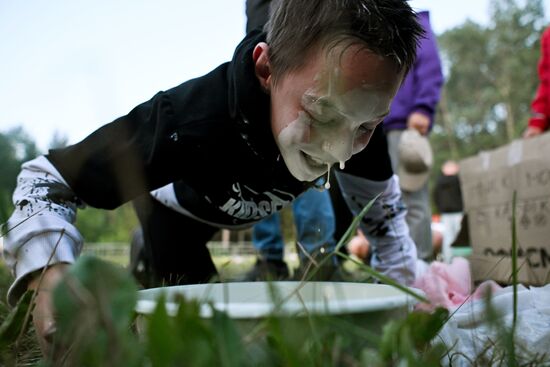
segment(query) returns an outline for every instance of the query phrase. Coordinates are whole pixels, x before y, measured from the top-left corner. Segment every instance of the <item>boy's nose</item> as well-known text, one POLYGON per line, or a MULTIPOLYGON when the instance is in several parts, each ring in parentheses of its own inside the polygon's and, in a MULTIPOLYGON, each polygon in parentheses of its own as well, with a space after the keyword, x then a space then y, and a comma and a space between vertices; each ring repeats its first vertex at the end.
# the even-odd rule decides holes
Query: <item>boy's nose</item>
POLYGON ((323 142, 322 147, 323 151, 331 158, 331 164, 347 161, 352 156, 353 146, 353 134, 336 134, 332 139, 327 139, 323 142))

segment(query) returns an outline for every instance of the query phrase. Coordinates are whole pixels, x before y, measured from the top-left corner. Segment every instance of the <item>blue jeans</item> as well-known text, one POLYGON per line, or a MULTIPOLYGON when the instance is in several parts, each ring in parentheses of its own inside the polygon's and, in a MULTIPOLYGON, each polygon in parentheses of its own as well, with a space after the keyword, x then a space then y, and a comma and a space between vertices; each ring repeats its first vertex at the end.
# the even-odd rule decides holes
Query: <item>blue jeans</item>
MULTIPOLYGON (((330 196, 328 191, 318 191, 315 189, 309 189, 297 198, 292 204, 294 221, 296 226, 297 240, 304 249, 310 254, 320 247, 324 245, 328 252, 332 252, 336 246, 336 242, 334 238, 335 226, 335 218, 330 196)), ((276 213, 258 222, 253 229, 253 244, 258 251, 261 258, 265 260, 275 260, 282 261, 284 257, 284 243, 281 230, 280 219, 280 214, 276 213)), ((300 258, 305 257, 301 252, 300 258)))

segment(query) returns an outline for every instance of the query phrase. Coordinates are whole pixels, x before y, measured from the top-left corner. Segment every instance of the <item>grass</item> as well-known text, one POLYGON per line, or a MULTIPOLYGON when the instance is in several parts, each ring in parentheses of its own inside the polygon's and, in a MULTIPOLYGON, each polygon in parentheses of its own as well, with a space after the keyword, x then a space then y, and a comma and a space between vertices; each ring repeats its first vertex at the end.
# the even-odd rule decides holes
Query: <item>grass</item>
MULTIPOLYGON (((395 365, 405 355, 410 354, 417 358, 431 358, 430 361, 438 360, 445 353, 445 349, 427 347, 425 342, 421 351, 414 347, 420 337, 419 322, 415 320, 408 323, 392 322, 385 326, 385 337, 378 340, 378 348, 369 348, 365 342, 357 343, 352 341, 365 340, 367 331, 339 319, 325 320, 312 320, 306 331, 316 333, 315 341, 300 349, 286 342, 299 344, 295 337, 305 338, 303 329, 298 333, 292 325, 280 320, 271 320, 258 329, 254 335, 238 335, 233 337, 243 340, 235 348, 245 355, 250 352, 250 344, 246 340, 263 340, 269 343, 263 345, 263 351, 254 353, 257 362, 269 366, 278 364, 265 364, 266 354, 273 358, 280 358, 292 365, 314 366, 322 362, 317 358, 309 358, 299 357, 303 353, 318 353, 328 360, 324 365, 330 366, 343 364, 351 366, 370 365, 378 366, 395 365)), ((228 361, 234 361, 227 366, 248 365, 245 360, 227 358, 227 348, 232 347, 223 341, 227 334, 236 333, 231 321, 223 318, 207 322, 198 319, 197 314, 188 309, 187 321, 178 320, 185 323, 199 323, 196 332, 221 350, 226 350, 223 354, 228 361), (225 330, 223 335, 215 334, 215 328, 225 330)), ((494 341, 492 345, 480 346, 480 355, 472 362, 472 366, 499 365, 519 365, 514 354, 513 333, 501 327, 501 335, 507 335, 503 342, 494 341), (498 351, 492 355, 487 352, 492 349, 498 351)), ((36 365, 40 359, 40 352, 31 327, 20 340, 11 357, 1 356, 5 352, 0 352, 0 361, 12 361, 5 366, 27 366, 36 365)), ((254 264, 253 256, 235 263, 226 257, 220 257, 215 259, 221 273, 231 278, 254 264)), ((5 292, 12 279, 4 265, 0 262, 0 288, 2 292, 0 302, 0 324, 6 317, 8 309, 5 303, 5 292)), ((165 321, 156 320, 153 325, 160 330, 154 335, 147 338, 161 338, 161 335, 178 328, 178 321, 170 321, 159 310, 156 317, 165 321)), ((183 337, 169 353, 174 359, 181 358, 177 351, 179 343, 192 343, 183 337)), ((544 365, 544 356, 538 356, 529 362, 520 365, 533 366, 544 365)), ((161 357, 151 357, 154 361, 153 366, 164 365, 161 357)), ((156 339, 148 348, 161 348, 162 341, 156 339)), ((216 360, 208 359, 208 363, 219 362, 222 357, 218 355, 216 360)), ((426 326, 429 334, 438 328, 426 326)), ((214 353, 215 351, 207 348, 203 352, 214 353)), ((205 365, 200 360, 196 360, 197 365, 205 365)), ((101 364, 92 364, 89 366, 100 366, 101 364)), ((487 315, 496 320, 495 316, 487 315)))
MULTIPOLYGON (((13 361, 13 366, 34 366, 40 361, 42 357, 34 332, 34 329, 31 325, 18 339, 17 343, 8 348, 4 349, 0 347, 0 366, 3 366, 2 362, 6 363, 5 366, 10 366, 6 361, 13 361)), ((0 258, 0 325, 3 325, 9 315, 11 309, 6 302, 6 293, 13 280, 13 278, 3 261, 0 258)))
MULTIPOLYGON (((357 360, 358 356, 351 357, 350 353, 351 344, 360 349, 365 347, 365 343, 357 341, 350 342, 361 334, 364 338, 365 331, 351 324, 347 326, 345 320, 311 320, 311 325, 315 325, 316 331, 319 335, 317 344, 308 346, 308 350, 312 353, 316 351, 323 354, 328 353, 329 347, 326 343, 329 339, 343 344, 333 350, 350 356, 346 357, 357 360)), ((10 352, 4 351, 0 352, 0 366, 4 362, 6 366, 33 366, 40 362, 41 354, 38 344, 34 336, 34 327, 30 324, 22 338, 18 338, 18 343, 10 348, 10 352)), ((255 261, 255 256, 233 258, 226 256, 217 256, 214 260, 222 276, 227 279, 232 279, 251 268, 255 261)), ((307 362, 297 355, 301 353, 293 347, 285 345, 284 340, 294 340, 296 335, 287 335, 288 330, 293 330, 293 325, 281 320, 271 320, 268 328, 274 327, 277 331, 275 337, 279 344, 278 348, 284 350, 291 348, 284 353, 292 353, 292 359, 311 366, 311 361, 307 362)), ((0 287, 2 291, 0 303, 0 325, 6 318, 10 310, 5 302, 5 293, 13 279, 4 263, 0 261, 0 287)), ((244 349, 250 343, 245 340, 255 340, 259 338, 266 338, 274 332, 272 329, 266 330, 264 325, 255 336, 249 335, 243 335, 244 349)), ((105 260, 122 270, 127 263, 127 259, 117 254, 114 258, 105 253, 105 260)), ((299 265, 293 256, 287 258, 292 269, 299 265)), ((353 272, 359 269, 351 262, 346 264, 349 271, 353 272)), ((207 327, 209 334, 214 327, 219 327, 219 325, 211 325, 207 327)), ((222 347, 223 341, 218 340, 215 345, 222 347)), ((300 330, 301 338, 305 338, 304 334, 305 330, 300 330)), ((113 283, 109 280, 110 286, 118 287, 113 283)), ((194 314, 191 320, 197 321, 194 314)), ((333 360, 341 357, 333 356, 333 360)), ((228 325, 223 327, 231 329, 228 325)), ((274 350, 269 353, 276 353, 274 350)), ((298 341, 294 342, 299 345, 298 341)))
MULTIPOLYGON (((200 318, 198 303, 191 301, 180 300, 180 310, 176 318, 168 317, 161 301, 148 321, 145 336, 141 341, 132 333, 128 332, 136 295, 136 287, 125 269, 92 257, 82 256, 71 269, 61 286, 54 291, 55 308, 59 311, 58 332, 60 345, 71 345, 70 352, 62 355, 62 359, 44 360, 45 366, 55 365, 114 366, 168 366, 181 365, 182 360, 193 366, 221 365, 226 366, 303 366, 364 365, 363 360, 378 361, 372 365, 385 366, 389 362, 403 360, 416 361, 411 365, 435 366, 440 354, 427 345, 439 328, 431 325, 432 315, 414 315, 404 320, 393 320, 385 329, 382 335, 368 336, 368 331, 340 319, 309 315, 300 324, 293 318, 272 316, 266 319, 251 333, 241 334, 235 323, 223 313, 214 311, 214 317, 207 319, 200 318), (406 351, 398 354, 393 352, 397 346, 406 351)), ((21 357, 8 360, 13 365, 23 365, 21 357)), ((441 314, 436 317, 441 321, 441 314)))
MULTIPOLYGON (((176 318, 168 317, 161 301, 149 322, 145 338, 139 339, 129 331, 137 289, 124 268, 128 258, 118 255, 107 262, 81 257, 62 286, 56 289, 56 309, 60 310, 59 333, 62 343, 72 346, 69 353, 63 355, 63 365, 110 366, 124 365, 131 366, 168 366, 179 365, 183 359, 190 365, 251 366, 255 365, 276 366, 282 365, 295 366, 392 366, 396 365, 419 366, 437 366, 443 358, 452 358, 447 347, 437 343, 435 337, 448 318, 448 312, 441 310, 431 314, 413 312, 406 319, 389 321, 379 335, 373 336, 358 326, 337 318, 321 319, 311 316, 300 327, 293 319, 270 317, 250 335, 241 335, 232 320, 223 313, 214 311, 213 319, 204 319, 199 316, 197 302, 180 300, 180 310, 176 318)), ((479 346, 479 355, 470 361, 473 366, 497 365, 520 366, 535 366, 548 364, 546 356, 536 356, 520 363, 514 338, 517 321, 517 277, 516 198, 514 194, 511 233, 514 270, 512 274, 514 289, 513 322, 509 329, 503 326, 487 300, 487 318, 489 326, 497 329, 499 337, 479 346)), ((8 349, 0 352, 0 365, 15 366, 39 365, 43 366, 58 365, 52 360, 40 360, 40 353, 31 326, 18 336, 8 349)), ((347 269, 364 277, 373 277, 408 292, 394 282, 339 251, 354 231, 362 215, 356 217, 345 236, 339 241, 335 255, 343 258, 347 269)), ((252 257, 216 257, 215 261, 222 278, 231 279, 251 268, 256 258, 252 257)), ((5 303, 5 293, 12 280, 5 266, 0 261, 0 347, 2 340, 2 328, 10 317, 9 309, 5 303)))

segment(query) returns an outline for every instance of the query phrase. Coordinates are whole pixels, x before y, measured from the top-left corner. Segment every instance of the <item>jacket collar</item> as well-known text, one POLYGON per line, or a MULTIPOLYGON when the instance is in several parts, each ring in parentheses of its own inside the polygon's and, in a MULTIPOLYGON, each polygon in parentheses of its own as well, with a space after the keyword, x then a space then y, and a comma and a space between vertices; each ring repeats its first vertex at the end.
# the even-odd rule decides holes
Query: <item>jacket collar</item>
POLYGON ((237 47, 232 60, 229 65, 228 74, 229 93, 228 98, 230 116, 236 123, 241 136, 256 155, 267 163, 272 164, 279 161, 284 164, 272 134, 270 122, 270 97, 262 88, 255 74, 254 65, 252 54, 254 47, 260 42, 265 42, 266 36, 262 31, 251 31, 237 47))

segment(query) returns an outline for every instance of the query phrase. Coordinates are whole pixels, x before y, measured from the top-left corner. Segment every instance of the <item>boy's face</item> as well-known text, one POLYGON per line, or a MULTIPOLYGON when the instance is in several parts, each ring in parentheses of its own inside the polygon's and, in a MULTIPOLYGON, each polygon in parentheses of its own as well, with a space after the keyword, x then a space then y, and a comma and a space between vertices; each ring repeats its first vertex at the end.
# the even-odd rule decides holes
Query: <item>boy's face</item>
MULTIPOLYGON (((342 164, 352 156, 366 147, 374 129, 389 112, 390 103, 398 89, 403 77, 392 62, 356 45, 352 45, 346 48, 338 47, 328 54, 320 50, 309 54, 304 67, 284 75, 273 86, 272 77, 267 74, 261 74, 263 69, 258 69, 258 63, 262 62, 261 51, 254 50, 258 77, 271 96, 271 128, 282 156, 289 170, 298 180, 311 182, 326 173, 332 164, 338 163, 342 164)), ((268 46, 264 44, 268 70, 269 64, 267 53, 268 46)))

